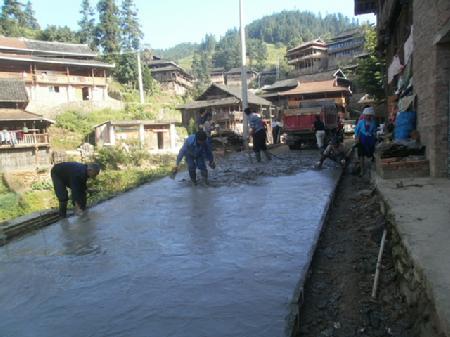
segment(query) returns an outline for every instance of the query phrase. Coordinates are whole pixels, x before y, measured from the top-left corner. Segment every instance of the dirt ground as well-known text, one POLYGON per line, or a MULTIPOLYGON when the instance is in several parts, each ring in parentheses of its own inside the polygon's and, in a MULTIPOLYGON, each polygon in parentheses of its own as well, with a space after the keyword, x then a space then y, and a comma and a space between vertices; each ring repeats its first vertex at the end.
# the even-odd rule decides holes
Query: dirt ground
POLYGON ((377 300, 372 300, 371 295, 378 252, 385 220, 379 209, 379 199, 367 176, 360 178, 346 172, 337 191, 336 198, 318 245, 312 264, 309 278, 305 287, 304 302, 300 312, 300 332, 298 337, 349 337, 356 336, 379 337, 383 336, 410 337, 416 336, 412 330, 412 319, 409 315, 407 305, 400 294, 396 281, 396 276, 390 251, 389 241, 387 241, 383 257, 377 300))

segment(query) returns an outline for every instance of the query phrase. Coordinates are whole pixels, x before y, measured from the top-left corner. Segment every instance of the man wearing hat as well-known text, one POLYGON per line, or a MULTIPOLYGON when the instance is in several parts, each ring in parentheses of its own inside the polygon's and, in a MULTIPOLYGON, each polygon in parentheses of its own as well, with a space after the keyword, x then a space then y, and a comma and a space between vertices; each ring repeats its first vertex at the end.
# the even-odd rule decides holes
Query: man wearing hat
POLYGON ((362 115, 365 117, 359 121, 355 129, 355 135, 356 145, 360 162, 360 176, 363 176, 364 172, 364 157, 373 158, 375 149, 376 141, 376 132, 377 126, 374 117, 374 111, 373 107, 368 107, 364 109, 362 115))

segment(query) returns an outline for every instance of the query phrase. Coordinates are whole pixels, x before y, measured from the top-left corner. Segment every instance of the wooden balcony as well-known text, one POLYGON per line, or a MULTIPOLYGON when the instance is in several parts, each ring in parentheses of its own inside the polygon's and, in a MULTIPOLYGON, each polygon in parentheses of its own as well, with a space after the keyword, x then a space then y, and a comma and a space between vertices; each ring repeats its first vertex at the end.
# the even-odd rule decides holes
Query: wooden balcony
POLYGON ((49 146, 49 135, 45 133, 46 134, 24 134, 22 138, 21 139, 17 139, 7 144, 0 144, 0 149, 21 148, 32 147, 45 146, 49 146))
POLYGON ((0 78, 13 79, 18 79, 22 80, 26 82, 33 82, 45 84, 76 85, 84 85, 107 86, 107 78, 103 77, 81 76, 70 75, 60 74, 44 74, 42 73, 34 75, 26 72, 0 72, 0 78))
POLYGON ((37 83, 55 84, 68 85, 70 84, 75 85, 86 85, 107 86, 107 79, 103 77, 78 76, 72 75, 65 75, 43 74, 38 74, 33 77, 37 83))

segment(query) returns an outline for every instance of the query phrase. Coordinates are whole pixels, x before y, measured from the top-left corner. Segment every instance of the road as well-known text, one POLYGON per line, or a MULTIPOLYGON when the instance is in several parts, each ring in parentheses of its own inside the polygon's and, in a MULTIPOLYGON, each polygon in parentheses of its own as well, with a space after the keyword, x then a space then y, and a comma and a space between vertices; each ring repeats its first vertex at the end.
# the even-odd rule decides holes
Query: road
POLYGON ((218 169, 211 176, 211 186, 190 186, 184 173, 174 181, 166 178, 144 186, 94 207, 85 216, 69 218, 0 248, 0 337, 67 337, 148 336, 155 337, 178 336, 188 337, 215 336, 284 336, 288 334, 295 313, 299 287, 303 282, 319 234, 324 212, 339 175, 339 169, 311 170, 311 161, 318 155, 313 152, 304 154, 295 153, 280 153, 270 164, 250 164, 245 155, 237 155, 228 160, 219 161, 218 169))

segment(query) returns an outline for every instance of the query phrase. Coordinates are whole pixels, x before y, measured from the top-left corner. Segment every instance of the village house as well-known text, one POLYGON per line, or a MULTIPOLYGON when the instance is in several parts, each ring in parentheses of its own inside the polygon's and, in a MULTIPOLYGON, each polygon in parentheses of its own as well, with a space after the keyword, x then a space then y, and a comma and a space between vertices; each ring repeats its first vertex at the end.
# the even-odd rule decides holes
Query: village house
POLYGON ((338 108, 341 118, 345 118, 347 114, 347 106, 351 95, 350 84, 348 80, 339 78, 329 80, 309 82, 299 82, 297 86, 291 89, 264 94, 263 97, 272 102, 279 107, 281 114, 289 111, 293 109, 298 109, 302 101, 307 100, 333 99, 338 108))
POLYGON ((80 102, 84 101, 99 102, 108 100, 108 73, 115 65, 102 62, 96 60, 97 54, 86 45, 54 42, 46 42, 22 38, 0 37, 0 79, 12 79, 25 84, 30 106, 26 110, 35 111, 42 107, 52 107, 71 102, 80 102))
POLYGON ((306 74, 310 74, 316 72, 322 71, 327 69, 327 45, 323 40, 319 39, 315 39, 315 40, 303 43, 300 45, 287 51, 286 57, 289 65, 294 66, 294 73, 297 75, 306 74))
POLYGON ((23 110, 28 103, 28 94, 23 81, 19 81, 15 79, 4 79, 0 78, 0 171, 21 170, 32 168, 39 166, 48 166, 51 162, 50 142, 48 132, 48 127, 55 122, 42 116, 23 110))
MULTIPOLYGON (((194 101, 177 107, 182 113, 182 121, 184 126, 189 126, 190 120, 197 121, 201 113, 210 113, 213 123, 219 125, 221 130, 233 131, 238 134, 242 134, 243 128, 243 115, 241 89, 235 86, 233 87, 217 84, 211 84, 207 90, 194 101)), ((270 102, 249 92, 248 95, 248 105, 252 110, 261 114, 263 118, 268 121, 271 119, 272 107, 270 102)))
POLYGON ((436 0, 431 4, 427 1, 411 1, 389 0, 384 1, 366 0, 355 0, 355 14, 375 13, 377 17, 378 50, 385 55, 387 79, 385 87, 388 104, 386 115, 395 118, 396 110, 403 111, 414 111, 416 115, 417 129, 420 134, 422 143, 426 146, 426 157, 429 162, 430 175, 434 177, 450 177, 450 130, 449 126, 450 106, 450 2, 446 0, 436 0))
POLYGON ((328 69, 333 69, 345 65, 354 63, 356 57, 362 54, 364 50, 365 41, 364 32, 360 29, 355 29, 353 30, 346 31, 331 39, 327 42, 328 62, 328 69))
POLYGON ((194 83, 194 78, 184 70, 180 66, 174 62, 166 60, 162 60, 160 57, 153 56, 151 60, 147 62, 147 66, 150 68, 152 76, 155 80, 159 82, 163 90, 181 96, 185 95, 188 90, 193 87, 194 83))
POLYGON ((108 121, 95 126, 94 128, 95 136, 95 143, 98 147, 119 145, 128 146, 138 143, 142 148, 147 150, 151 153, 176 153, 179 149, 177 142, 178 138, 174 122, 164 122, 146 121, 135 120, 131 121, 108 121))
POLYGON ((326 71, 305 75, 299 76, 295 78, 278 81, 271 85, 263 88, 263 93, 261 96, 270 101, 274 106, 278 107, 278 111, 276 115, 280 118, 284 111, 293 107, 298 107, 301 100, 316 99, 334 99, 340 110, 342 118, 349 118, 349 112, 347 109, 351 95, 351 81, 349 81, 341 69, 336 70, 326 71))
MULTIPOLYGON (((241 68, 233 68, 231 69, 225 73, 225 84, 228 86, 240 86, 242 85, 241 76, 241 68)), ((258 74, 257 72, 250 69, 247 69, 247 84, 249 84, 254 81, 258 79, 258 74)))
POLYGON ((225 72, 224 68, 214 68, 210 73, 210 79, 212 83, 221 84, 225 84, 225 72))

